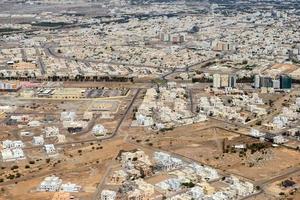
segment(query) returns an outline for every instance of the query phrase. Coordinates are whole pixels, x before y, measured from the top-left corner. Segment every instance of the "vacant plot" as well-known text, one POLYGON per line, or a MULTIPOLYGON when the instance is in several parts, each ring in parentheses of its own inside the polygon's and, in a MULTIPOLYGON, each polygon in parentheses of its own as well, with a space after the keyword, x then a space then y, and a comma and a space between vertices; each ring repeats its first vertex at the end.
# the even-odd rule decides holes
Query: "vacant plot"
POLYGON ((273 148, 268 142, 260 142, 259 140, 214 126, 215 124, 208 123, 204 124, 199 123, 187 126, 179 127, 174 130, 156 134, 146 133, 142 131, 138 131, 139 134, 130 134, 130 139, 135 142, 156 148, 177 153, 190 158, 196 161, 207 164, 228 173, 234 174, 255 181, 263 181, 278 175, 288 169, 292 169, 300 164, 299 152, 283 148, 273 148), (245 145, 245 149, 234 148, 235 145, 245 145))
POLYGON ((274 148, 270 147, 259 150, 254 152, 250 150, 246 151, 233 149, 226 153, 223 152, 216 141, 207 141, 207 142, 200 144, 196 147, 189 147, 178 149, 177 148, 175 152, 180 154, 191 158, 198 161, 215 167, 225 171, 229 173, 238 175, 254 181, 266 180, 274 176, 279 175, 284 172, 284 170, 290 169, 294 167, 299 165, 300 161, 299 153, 292 150, 287 149, 283 148, 274 148))
MULTIPOLYGON (((24 163, 18 163, 18 168, 13 172, 18 171, 21 175, 21 178, 14 179, 7 184, 5 182, 0 185, 0 189, 2 188, 0 196, 4 196, 8 199, 20 200, 23 199, 30 199, 34 200, 43 199, 51 199, 53 193, 45 193, 35 192, 36 188, 45 176, 55 175, 60 177, 65 182, 71 182, 82 186, 83 190, 84 191, 75 195, 84 199, 91 199, 92 196, 108 165, 110 160, 114 159, 118 154, 120 150, 135 148, 131 144, 126 144, 120 139, 116 139, 97 144, 99 143, 91 143, 88 145, 79 144, 75 146, 66 147, 60 150, 60 155, 49 159, 50 160, 44 159, 40 160, 32 158, 43 152, 35 150, 30 153, 28 152, 33 162, 28 161, 24 163), (79 176, 85 178, 78 179, 79 176), (27 164, 29 168, 26 167, 27 164)), ((6 168, 7 172, 11 173, 14 171, 9 168, 6 168)))
POLYGON ((283 197, 287 199, 290 198, 295 199, 299 199, 300 195, 300 193, 298 190, 298 189, 300 185, 300 172, 299 172, 283 179, 279 179, 279 180, 274 182, 270 184, 265 187, 265 192, 268 194, 279 197, 283 197), (293 183, 295 185, 292 185, 284 187, 283 185, 284 181, 286 185, 287 184, 293 183))

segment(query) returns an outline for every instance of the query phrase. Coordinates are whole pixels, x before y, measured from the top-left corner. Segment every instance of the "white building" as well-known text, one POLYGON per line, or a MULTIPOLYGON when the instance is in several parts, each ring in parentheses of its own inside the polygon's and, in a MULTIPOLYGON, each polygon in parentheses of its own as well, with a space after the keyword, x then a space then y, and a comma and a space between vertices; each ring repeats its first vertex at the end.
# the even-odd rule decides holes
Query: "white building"
POLYGON ((61 115, 60 120, 63 121, 74 121, 76 117, 76 113, 74 112, 62 112, 61 115))
POLYGON ((224 88, 229 86, 229 78, 228 74, 223 74, 221 75, 220 76, 220 86, 223 87, 224 87, 224 88))
POLYGON ((200 165, 196 163, 193 163, 189 165, 195 172, 196 174, 202 178, 202 180, 208 181, 218 179, 219 177, 219 175, 216 169, 210 168, 212 167, 200 165))
POLYGON ((181 181, 177 178, 172 178, 165 180, 154 185, 157 187, 162 190, 167 191, 176 191, 180 189, 181 185, 181 181))
POLYGON ((287 117, 285 116, 278 116, 274 117, 272 122, 276 128, 281 129, 285 127, 287 126, 285 125, 287 125, 289 121, 287 117))
POLYGON ((277 135, 279 136, 275 136, 273 139, 273 142, 276 144, 282 144, 288 141, 288 140, 283 137, 282 135, 277 135))
POLYGON ((200 199, 204 196, 204 192, 203 188, 199 186, 194 186, 196 187, 191 188, 189 192, 188 192, 192 197, 194 199, 200 199))
POLYGON ((101 193, 101 200, 115 200, 116 198, 116 192, 115 191, 107 190, 103 190, 101 193))
POLYGON ((41 183, 38 188, 39 191, 48 192, 54 192, 59 191, 61 184, 62 186, 62 181, 59 177, 53 176, 49 176, 51 177, 46 177, 41 183))
POLYGON ((137 160, 135 161, 140 161, 148 165, 151 165, 151 163, 149 159, 149 157, 145 152, 141 150, 138 150, 134 152, 122 152, 121 157, 121 162, 124 166, 125 165, 132 162, 132 161, 137 160))
POLYGON ((152 117, 150 116, 146 116, 142 114, 138 113, 136 113, 136 120, 138 124, 138 125, 143 126, 152 126, 154 123, 154 121, 152 117))
POLYGON ((39 135, 41 136, 34 136, 32 141, 33 145, 43 145, 44 143, 44 139, 43 135, 39 135))
POLYGON ((15 149, 3 149, 1 152, 1 154, 3 162, 7 162, 12 161, 25 159, 25 155, 22 149, 18 148, 13 148, 15 149))
POLYGON ((227 177, 225 181, 230 184, 230 188, 236 191, 238 196, 247 196, 253 193, 254 191, 254 185, 252 183, 244 181, 240 181, 237 177, 233 176, 229 176, 231 177, 227 177))
POLYGON ((276 89, 280 89, 280 80, 272 80, 273 84, 273 88, 276 89))
POLYGON ((29 121, 27 125, 31 127, 37 127, 41 125, 41 122, 37 121, 30 121, 30 123, 29 121))
POLYGON ((59 129, 56 127, 46 127, 44 131, 45 131, 45 137, 48 138, 53 137, 57 137, 57 136, 59 133, 59 129))
POLYGON ((260 132, 259 130, 255 129, 252 128, 249 134, 254 137, 259 138, 264 136, 265 134, 260 132))
POLYGON ((83 120, 89 121, 93 119, 93 112, 84 112, 83 116, 83 120))
POLYGON ((105 136, 107 132, 107 128, 106 130, 103 125, 99 124, 98 124, 94 126, 92 130, 92 134, 96 136, 105 136))
POLYGON ((33 133, 29 131, 21 131, 20 134, 22 137, 29 137, 33 135, 33 133))
POLYGON ((47 154, 55 154, 56 152, 55 146, 52 144, 48 144, 44 145, 44 148, 47 154))
POLYGON ((260 86, 260 76, 259 75, 255 75, 254 82, 254 86, 255 88, 259 88, 260 86))
POLYGON ((6 162, 15 160, 12 152, 10 149, 5 149, 1 151, 2 158, 3 162, 6 162))
POLYGON ((85 121, 64 121, 63 123, 63 127, 67 129, 78 129, 80 130, 86 127, 88 123, 85 121))
POLYGON ((181 167, 183 165, 183 161, 180 159, 173 157, 172 158, 169 154, 161 152, 155 152, 154 155, 154 159, 157 164, 158 168, 162 169, 160 170, 168 171, 181 167))
POLYGON ((221 78, 220 74, 214 74, 213 77, 213 87, 216 88, 220 88, 221 84, 221 78))
POLYGON ((64 192, 79 192, 81 188, 82 187, 73 183, 67 182, 69 183, 62 184, 60 190, 64 192))
POLYGON ((11 140, 6 140, 2 142, 2 145, 4 149, 8 149, 21 148, 25 147, 24 143, 20 140, 13 141, 11 140))

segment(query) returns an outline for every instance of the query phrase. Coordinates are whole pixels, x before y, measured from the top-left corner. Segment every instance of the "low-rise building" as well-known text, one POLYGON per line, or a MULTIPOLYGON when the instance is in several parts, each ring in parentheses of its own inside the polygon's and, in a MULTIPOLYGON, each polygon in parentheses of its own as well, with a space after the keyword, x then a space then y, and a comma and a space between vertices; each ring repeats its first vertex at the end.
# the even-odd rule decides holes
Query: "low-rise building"
POLYGON ((32 141, 33 145, 43 145, 44 143, 44 139, 43 135, 39 135, 41 136, 34 136, 32 141))
POLYGON ((59 133, 59 129, 56 127, 46 127, 44 131, 45 133, 45 137, 48 138, 53 137, 57 137, 57 136, 59 133))
POLYGON ((264 136, 265 134, 256 129, 254 129, 252 128, 249 134, 254 137, 259 138, 264 136))
POLYGON ((44 147, 45 150, 48 155, 55 154, 56 152, 55 146, 52 144, 45 144, 44 147))
POLYGON ((128 174, 123 170, 117 170, 116 172, 115 170, 109 178, 109 183, 112 184, 116 185, 120 185, 126 181, 128 176, 128 174))
POLYGON ((147 198, 150 198, 154 193, 155 192, 154 187, 153 185, 146 182, 142 179, 138 179, 136 180, 135 181, 136 185, 137 185, 139 190, 142 191, 143 195, 147 198))
POLYGON ((278 144, 282 144, 288 141, 288 140, 281 135, 280 135, 273 137, 273 143, 278 144))
POLYGON ((15 161, 16 160, 21 160, 25 159, 25 155, 22 149, 20 148, 15 148, 13 149, 3 149, 1 152, 3 162, 15 161))
POLYGON ((94 126, 92 130, 92 134, 96 136, 105 136, 107 132, 107 128, 106 130, 103 125, 99 124, 98 124, 94 126))
POLYGON ((31 127, 37 127, 41 125, 41 122, 39 121, 35 121, 37 120, 28 122, 28 124, 27 125, 31 127))
POLYGON ((207 181, 209 181, 217 179, 220 177, 216 169, 212 168, 208 166, 200 165, 196 163, 193 163, 189 165, 195 172, 198 176, 200 176, 202 180, 207 181))
POLYGON ((132 200, 136 199, 143 200, 145 199, 145 195, 142 191, 138 189, 133 189, 135 190, 128 191, 127 194, 127 198, 128 200, 132 200))
POLYGON ((164 192, 173 191, 178 191, 180 189, 181 185, 182 182, 177 178, 172 178, 165 180, 154 185, 158 188, 164 192))
POLYGON ((63 121, 74 121, 76 117, 76 113, 74 112, 62 112, 61 115, 60 120, 63 121))
POLYGON ((8 149, 21 148, 25 147, 24 143, 20 140, 13 141, 11 140, 6 140, 2 142, 2 146, 4 149, 8 149))
POLYGON ((84 112, 83 116, 83 120, 88 121, 92 120, 93 118, 93 112, 84 112))
POLYGON ((154 159, 157 165, 157 168, 164 171, 169 171, 174 169, 179 168, 183 166, 183 161, 180 159, 173 157, 170 155, 166 153, 162 152, 155 152, 154 155, 154 159))
POLYGON ((59 191, 60 188, 62 184, 62 180, 58 177, 54 176, 49 176, 51 177, 46 177, 41 183, 38 188, 39 191, 48 192, 54 192, 59 191))
POLYGON ((64 121, 63 123, 63 127, 67 129, 69 131, 67 132, 74 133, 79 132, 83 130, 87 125, 87 122, 85 121, 64 121))
POLYGON ((243 197, 249 195, 253 193, 255 189, 253 184, 249 182, 239 180, 238 178, 234 176, 230 176, 225 179, 226 182, 230 184, 230 188, 236 191, 238 196, 242 196, 243 197))
POLYGON ((189 192, 188 192, 191 196, 193 199, 200 199, 204 196, 204 192, 203 188, 199 186, 194 186, 196 187, 191 188, 189 192))
POLYGON ((127 161, 140 161, 145 163, 149 165, 151 165, 151 163, 149 159, 149 156, 145 154, 145 152, 141 150, 133 150, 135 151, 122 152, 121 157, 120 155, 121 163, 124 164, 129 162, 127 161))
POLYGON ((78 185, 73 183, 67 182, 69 183, 62 184, 60 188, 61 191, 66 192, 79 192, 81 188, 82 187, 78 185))
POLYGON ((115 200, 116 198, 116 192, 115 191, 107 190, 103 190, 101 193, 101 200, 115 200))

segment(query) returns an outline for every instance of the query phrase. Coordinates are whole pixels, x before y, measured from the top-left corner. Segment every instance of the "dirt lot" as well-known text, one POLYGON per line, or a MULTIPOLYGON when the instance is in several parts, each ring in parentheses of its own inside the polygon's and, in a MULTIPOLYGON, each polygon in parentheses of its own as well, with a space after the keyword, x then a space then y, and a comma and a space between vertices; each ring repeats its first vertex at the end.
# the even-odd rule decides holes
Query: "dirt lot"
POLYGON ((278 198, 271 196, 273 195, 264 194, 266 193, 263 193, 259 194, 259 195, 248 198, 247 200, 278 200, 278 198))
POLYGON ((286 169, 289 169, 299 165, 300 161, 299 152, 298 152, 284 148, 274 148, 268 143, 261 143, 259 140, 252 138, 219 128, 215 128, 213 125, 208 123, 204 124, 199 123, 187 126, 179 127, 174 130, 156 134, 150 134, 142 131, 138 131, 139 135, 137 135, 130 137, 131 141, 145 145, 177 153, 214 167, 228 173, 236 174, 237 175, 253 181, 257 181, 264 180, 281 173, 286 169), (243 144, 247 145, 247 150, 234 149, 233 146, 243 144), (261 149, 254 149, 258 146, 261 146, 261 149))
POLYGON ((265 188, 265 192, 268 194, 275 196, 279 198, 286 198, 300 199, 300 192, 298 188, 299 188, 300 184, 300 172, 296 173, 291 176, 284 179, 281 179, 266 186, 265 188), (294 182, 295 184, 294 186, 288 187, 283 187, 282 185, 283 181, 287 181, 285 180, 289 180, 294 182))
MULTIPOLYGON (((122 139, 113 139, 115 140, 106 141, 100 144, 95 143, 86 145, 80 145, 73 147, 67 147, 61 151, 59 156, 51 158, 49 162, 46 160, 36 160, 34 164, 29 164, 25 161, 21 163, 14 163, 19 166, 17 170, 10 170, 7 165, 6 171, 13 173, 18 172, 22 175, 19 179, 15 179, 10 182, 10 185, 2 184, 0 196, 6 196, 7 199, 12 199, 16 200, 27 199, 37 200, 42 199, 50 199, 53 194, 49 193, 41 193, 34 191, 45 176, 49 176, 54 174, 60 177, 65 182, 69 181, 77 184, 83 187, 84 192, 75 195, 83 198, 81 199, 90 199, 97 186, 102 177, 109 161, 115 158, 121 149, 131 149, 135 147, 124 143, 122 139), (30 165, 30 169, 26 169, 24 165, 30 165), (78 179, 79 175, 86 178, 82 179, 78 179), (18 187, 17 188, 15 182, 17 182, 18 187)), ((32 156, 38 156, 39 152, 35 152, 32 156)))

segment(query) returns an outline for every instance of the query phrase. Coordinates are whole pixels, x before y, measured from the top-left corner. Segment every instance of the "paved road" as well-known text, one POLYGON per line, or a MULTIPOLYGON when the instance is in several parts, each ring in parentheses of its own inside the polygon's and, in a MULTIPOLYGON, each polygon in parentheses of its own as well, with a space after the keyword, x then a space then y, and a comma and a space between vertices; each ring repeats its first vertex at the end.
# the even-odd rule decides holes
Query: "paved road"
MULTIPOLYGON (((114 61, 106 62, 97 60, 89 59, 80 59, 71 57, 63 56, 65 55, 60 55, 52 50, 55 48, 55 44, 47 44, 44 46, 44 50, 46 54, 53 57, 67 60, 71 61, 74 60, 81 62, 85 63, 85 65, 89 66, 91 66, 86 64, 89 63, 95 63, 100 64, 100 63, 104 64, 121 65, 126 66, 141 67, 159 69, 160 67, 161 66, 144 65, 138 64, 134 64, 119 62, 112 62, 114 61)), ((182 72, 186 72, 190 71, 191 68, 196 67, 196 66, 201 68, 201 67, 205 66, 209 63, 216 60, 216 58, 209 58, 209 59, 189 65, 184 68, 174 68, 170 71, 160 76, 163 80, 167 80, 167 77, 172 74, 182 72)))
POLYGON ((200 68, 207 65, 209 63, 216 60, 216 58, 209 58, 209 59, 189 65, 184 68, 174 68, 172 71, 165 74, 160 77, 164 80, 167 80, 167 77, 175 73, 183 72, 187 72, 191 70, 190 69, 196 66, 198 66, 200 68))
POLYGON ((193 93, 191 89, 188 90, 189 94, 190 104, 190 109, 193 114, 197 114, 194 112, 194 104, 193 97, 193 93))
MULTIPOLYGON (((119 129, 126 118, 134 103, 141 90, 142 89, 137 89, 137 90, 129 105, 127 107, 125 112, 120 120, 117 125, 115 129, 111 135, 107 135, 106 137, 99 138, 95 138, 83 140, 78 141, 74 142, 68 142, 56 144, 55 145, 56 149, 58 147, 66 147, 71 145, 75 145, 77 144, 94 142, 99 141, 109 140, 115 137, 118 133, 119 129)), ((44 148, 41 146, 33 146, 29 147, 25 147, 24 149, 37 149, 44 148)), ((85 132, 89 132, 92 129, 93 125, 96 122, 92 122, 87 130, 85 130, 85 132)))
POLYGON ((241 200, 246 200, 251 199, 256 196, 263 193, 264 191, 265 186, 266 186, 271 183, 287 178, 296 173, 300 172, 300 168, 298 167, 294 168, 292 168, 289 170, 284 171, 283 173, 277 176, 273 177, 270 178, 262 181, 256 182, 255 183, 256 186, 260 186, 261 188, 262 189, 258 192, 248 196, 240 199, 241 200))
POLYGON ((118 133, 119 129, 129 112, 131 108, 139 94, 141 90, 140 88, 138 89, 137 90, 132 100, 126 110, 121 119, 117 125, 113 133, 113 135, 116 135, 118 133))
POLYGON ((161 68, 158 66, 145 65, 137 64, 133 64, 120 62, 116 62, 112 61, 108 62, 91 59, 81 59, 77 58, 69 57, 62 55, 57 54, 57 53, 52 50, 53 46, 45 46, 45 52, 51 56, 59 59, 63 59, 71 61, 75 61, 85 63, 95 63, 100 64, 117 65, 130 66, 139 67, 152 68, 156 68, 154 69, 161 68))
MULTIPOLYGON (((281 180, 285 178, 287 178, 293 174, 300 172, 300 168, 299 166, 292 168, 282 171, 279 175, 271 177, 267 179, 255 182, 254 182, 246 177, 244 177, 238 174, 230 173, 235 175, 238 177, 242 177, 246 180, 250 181, 251 183, 252 181, 255 186, 260 186, 260 188, 262 189, 255 193, 245 197, 242 197, 241 200, 245 200, 258 195, 262 193, 265 186, 276 181, 281 180)), ((156 148, 144 145, 128 140, 126 142, 134 145, 142 149, 148 149, 154 151, 159 151, 163 152, 168 153, 173 156, 183 160, 183 161, 191 163, 195 162, 198 163, 206 165, 208 164, 202 163, 189 157, 170 151, 168 151, 168 152, 161 149, 156 149, 156 148)))
MULTIPOLYGON (((64 143, 56 144, 55 145, 56 148, 61 147, 65 147, 78 144, 94 142, 100 141, 109 140, 115 137, 118 133, 119 129, 126 118, 134 103, 141 90, 142 89, 137 89, 137 90, 129 105, 127 106, 126 110, 121 119, 117 125, 113 133, 113 134, 110 135, 104 138, 96 138, 85 140, 74 142, 68 142, 64 143)), ((54 169, 50 171, 49 171, 34 175, 31 175, 8 181, 1 183, 0 182, 0 186, 3 185, 9 185, 15 182, 25 181, 34 178, 49 175, 54 173, 58 173, 61 172, 54 169)), ((42 146, 33 146, 29 147, 25 147, 24 149, 40 149, 44 147, 42 146)), ((98 194, 100 190, 98 188, 96 196, 100 195, 98 194)), ((100 184, 100 187, 103 183, 103 179, 100 184)))
MULTIPOLYGON (((80 172, 81 170, 86 169, 86 166, 84 165, 82 165, 76 168, 77 169, 71 168, 73 169, 67 169, 67 170, 62 172, 61 169, 58 169, 54 167, 49 170, 46 171, 29 174, 28 176, 23 176, 19 178, 3 182, 0 183, 0 186, 5 186, 9 185, 14 184, 17 182, 20 182, 29 180, 35 178, 47 176, 55 174, 60 174, 64 173, 64 174, 80 172)), ((91 167, 95 167, 99 165, 100 164, 93 164, 89 166, 91 167)))
POLYGON ((27 56, 25 51, 22 47, 21 52, 22 56, 22 60, 25 62, 27 61, 27 56))
MULTIPOLYGON (((126 118, 134 103, 141 90, 142 89, 138 89, 135 94, 129 105, 128 105, 126 110, 121 119, 117 125, 112 135, 112 137, 113 137, 118 134, 119 129, 126 118)), ((101 191, 102 191, 105 180, 105 179, 109 173, 111 169, 111 165, 112 161, 110 161, 109 167, 107 169, 102 179, 98 185, 96 192, 93 198, 93 200, 97 200, 100 199, 101 191)))
POLYGON ((41 55, 39 50, 36 46, 35 48, 36 54, 38 58, 37 63, 40 68, 42 76, 43 74, 44 76, 46 72, 45 68, 45 65, 41 57, 41 55))
POLYGON ((273 177, 271 177, 267 179, 256 182, 254 183, 257 185, 261 186, 262 188, 271 183, 287 178, 293 174, 300 172, 300 167, 298 166, 294 167, 292 167, 292 168, 281 171, 281 173, 280 174, 273 177))
POLYGON ((105 181, 109 174, 110 174, 112 167, 113 160, 111 160, 108 165, 108 166, 105 171, 100 182, 97 187, 96 191, 93 197, 93 200, 100 200, 101 198, 101 193, 104 188, 105 181))

